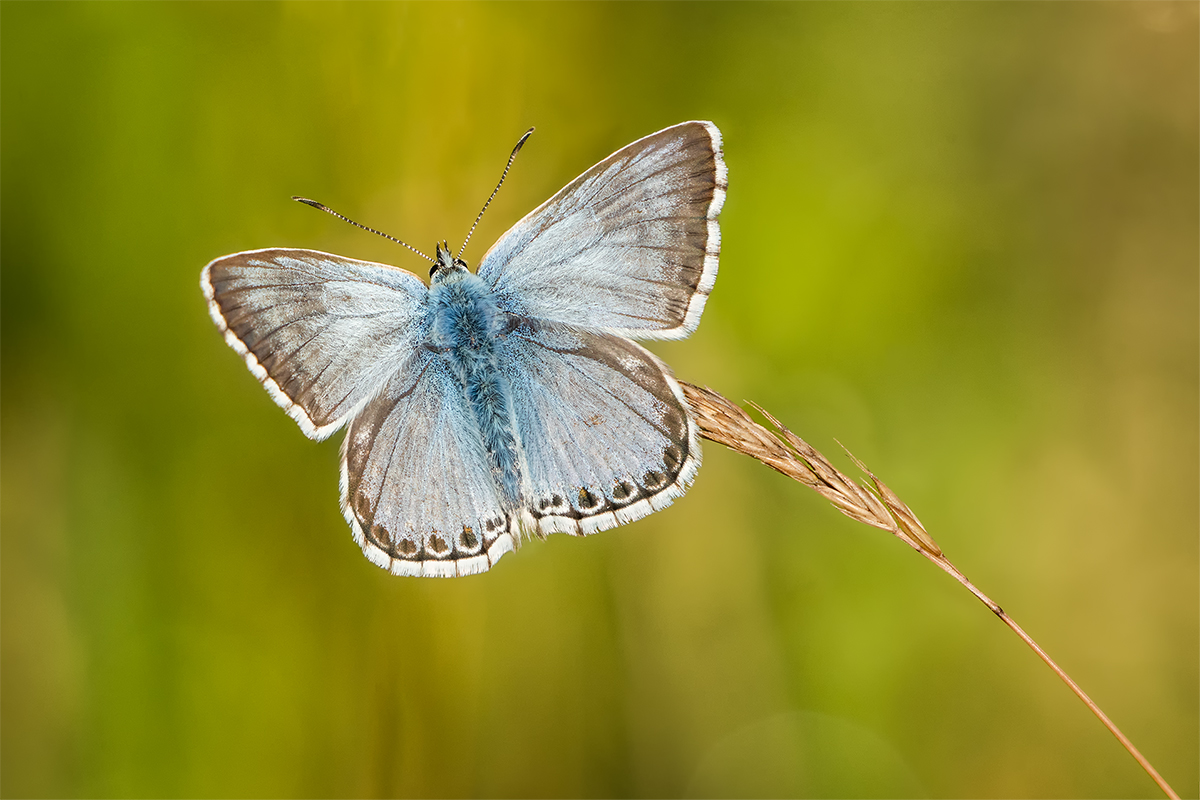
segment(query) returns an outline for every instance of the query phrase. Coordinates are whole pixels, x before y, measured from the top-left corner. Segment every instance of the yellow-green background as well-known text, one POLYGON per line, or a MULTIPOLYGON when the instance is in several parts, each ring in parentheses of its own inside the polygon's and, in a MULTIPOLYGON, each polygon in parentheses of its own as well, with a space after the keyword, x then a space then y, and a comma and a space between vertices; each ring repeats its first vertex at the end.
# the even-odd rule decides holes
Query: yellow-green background
POLYGON ((426 269, 411 253, 287 200, 302 193, 423 247, 462 237, 521 131, 538 127, 466 254, 472 262, 514 221, 587 166, 635 138, 684 119, 713 119, 724 133, 730 178, 720 277, 697 335, 655 348, 683 378, 762 404, 831 456, 845 442, 910 503, 949 554, 1062 662, 1185 796, 1198 793, 1198 29, 1196 4, 30 4, 0 4, 2 160, 2 771, 4 796, 1155 796, 1155 787, 1063 686, 976 601, 895 539, 841 517, 812 492, 714 445, 691 493, 663 514, 587 540, 558 536, 528 545, 482 577, 450 581, 393 578, 363 559, 337 509, 337 442, 311 443, 268 397, 211 325, 196 280, 206 261, 237 250, 287 244, 426 269))

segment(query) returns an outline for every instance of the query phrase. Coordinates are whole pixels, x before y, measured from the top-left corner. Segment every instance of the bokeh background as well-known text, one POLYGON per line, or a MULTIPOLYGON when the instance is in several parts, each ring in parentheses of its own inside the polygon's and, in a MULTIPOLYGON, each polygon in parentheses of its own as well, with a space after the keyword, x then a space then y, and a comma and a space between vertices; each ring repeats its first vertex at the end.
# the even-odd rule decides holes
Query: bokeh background
POLYGON ((472 263, 514 221, 592 163, 636 138, 684 119, 713 119, 724 133, 730 177, 720 278, 696 336, 653 347, 683 378, 765 406, 834 458, 841 440, 909 502, 952 558, 1058 658, 1185 796, 1198 794, 1198 216, 1198 28, 1196 3, 944 4, 4 4, 0 5, 0 133, 2 137, 2 482, 0 788, 4 796, 744 796, 1155 797, 1155 786, 1048 670, 977 602, 897 540, 843 518, 813 493, 714 444, 689 496, 653 518, 587 540, 558 536, 526 546, 483 577, 449 581, 392 578, 363 559, 337 509, 337 440, 314 444, 276 407, 211 325, 196 281, 212 257, 271 244, 310 247, 427 270, 407 251, 288 200, 301 193, 430 250, 435 239, 461 240, 522 130, 538 127, 466 253, 472 263))

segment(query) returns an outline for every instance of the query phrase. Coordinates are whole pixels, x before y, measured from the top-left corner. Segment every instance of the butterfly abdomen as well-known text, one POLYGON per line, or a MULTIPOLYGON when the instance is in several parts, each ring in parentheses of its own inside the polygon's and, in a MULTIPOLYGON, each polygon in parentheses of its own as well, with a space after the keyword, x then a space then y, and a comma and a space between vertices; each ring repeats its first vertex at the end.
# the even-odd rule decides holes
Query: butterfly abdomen
POLYGON ((444 355, 462 387, 490 460, 492 472, 507 502, 515 509, 519 504, 522 484, 520 448, 517 438, 510 386, 497 361, 495 338, 502 328, 502 316, 496 307, 489 287, 474 275, 464 270, 438 270, 431 288, 431 301, 434 315, 431 333, 433 347, 444 355))

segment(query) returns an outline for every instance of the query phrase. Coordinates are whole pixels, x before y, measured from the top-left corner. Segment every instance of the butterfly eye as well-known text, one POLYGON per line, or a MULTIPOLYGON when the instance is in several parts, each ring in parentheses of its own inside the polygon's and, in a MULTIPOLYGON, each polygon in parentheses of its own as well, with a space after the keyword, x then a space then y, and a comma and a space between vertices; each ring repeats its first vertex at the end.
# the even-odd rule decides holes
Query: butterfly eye
POLYGON ((430 269, 429 274, 431 279, 441 266, 438 262, 434 262, 430 269))

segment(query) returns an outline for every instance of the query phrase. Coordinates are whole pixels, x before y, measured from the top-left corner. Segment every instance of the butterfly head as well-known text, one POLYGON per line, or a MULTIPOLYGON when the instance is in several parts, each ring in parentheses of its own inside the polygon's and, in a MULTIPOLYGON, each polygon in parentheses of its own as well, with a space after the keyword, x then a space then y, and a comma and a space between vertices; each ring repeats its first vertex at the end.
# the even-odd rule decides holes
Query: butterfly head
POLYGON ((442 281, 454 273, 467 270, 466 262, 454 256, 450 250, 447 242, 443 242, 436 245, 436 258, 430 270, 431 281, 442 281))

